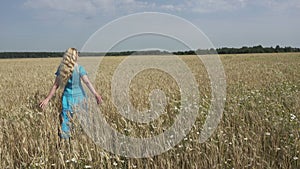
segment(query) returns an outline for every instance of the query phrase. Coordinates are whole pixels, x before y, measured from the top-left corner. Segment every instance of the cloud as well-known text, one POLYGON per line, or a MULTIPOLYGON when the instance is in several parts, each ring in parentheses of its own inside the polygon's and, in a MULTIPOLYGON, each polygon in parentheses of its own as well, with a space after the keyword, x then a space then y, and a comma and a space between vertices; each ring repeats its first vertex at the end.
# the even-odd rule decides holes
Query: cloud
POLYGON ((247 1, 245 0, 203 0, 199 1, 195 0, 189 0, 191 1, 186 1, 186 5, 185 3, 186 8, 194 12, 199 13, 207 13, 221 11, 231 11, 245 6, 247 1))
POLYGON ((256 1, 254 2, 260 3, 264 6, 271 9, 276 10, 283 10, 296 9, 300 9, 300 1, 298 0, 284 0, 286 1, 278 0, 262 0, 260 1, 256 1))
POLYGON ((70 13, 75 13, 82 12, 86 13, 87 11, 88 13, 93 12, 97 9, 96 8, 92 3, 92 1, 71 0, 70 0, 27 0, 24 4, 25 7, 36 9, 49 10, 55 10, 62 11, 70 13))
POLYGON ((182 5, 181 6, 179 5, 168 4, 164 5, 165 4, 159 6, 159 8, 163 10, 170 11, 182 11, 184 9, 182 5))
POLYGON ((78 13, 89 14, 102 13, 115 12, 118 10, 124 10, 122 9, 133 10, 146 9, 147 7, 151 7, 151 4, 147 2, 140 1, 134 0, 26 0, 24 4, 25 7, 30 8, 36 9, 51 10, 63 11, 69 13, 78 13))
POLYGON ((183 11, 187 12, 191 11, 195 13, 207 13, 220 12, 233 11, 244 8, 250 8, 254 6, 259 6, 265 8, 269 10, 277 10, 286 11, 292 9, 300 9, 300 0, 284 0, 286 1, 280 0, 185 0, 177 2, 171 1, 166 2, 169 4, 159 4, 156 6, 160 9, 167 11, 183 11))
POLYGON ((292 8, 300 9, 300 0, 284 0, 286 1, 278 0, 190 0, 178 1, 180 0, 154 2, 149 0, 25 0, 24 6, 35 9, 64 11, 63 12, 80 14, 95 15, 99 13, 106 14, 122 13, 123 14, 141 11, 173 12, 184 12, 205 13, 209 13, 223 11, 233 11, 241 8, 245 8, 252 5, 265 7, 266 8, 277 10, 286 10, 292 8))
POLYGON ((95 13, 100 11, 105 12, 122 10, 135 11, 145 10, 158 11, 156 10, 165 11, 182 11, 207 12, 222 10, 231 10, 242 6, 245 0, 190 0, 175 2, 176 1, 162 2, 156 3, 151 1, 131 0, 69 0, 26 0, 24 4, 27 8, 50 10, 55 10, 62 11, 70 13, 89 13, 87 14, 95 13))

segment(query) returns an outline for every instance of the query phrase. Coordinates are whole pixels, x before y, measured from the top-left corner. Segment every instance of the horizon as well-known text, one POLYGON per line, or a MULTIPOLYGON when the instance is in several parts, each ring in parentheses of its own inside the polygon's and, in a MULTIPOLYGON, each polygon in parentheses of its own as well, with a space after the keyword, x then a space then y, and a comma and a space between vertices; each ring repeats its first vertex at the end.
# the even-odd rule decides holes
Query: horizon
MULTIPOLYGON (((112 51, 107 52, 103 51, 94 51, 84 52, 78 51, 81 53, 114 53, 131 52, 140 52, 151 51, 168 52, 170 53, 175 52, 183 52, 201 50, 209 50, 214 49, 212 50, 227 49, 225 48, 232 49, 241 49, 245 47, 250 48, 256 47, 258 46, 262 46, 262 48, 272 48, 274 49, 278 46, 281 48, 290 48, 288 47, 295 49, 300 49, 300 47, 288 46, 280 46, 280 45, 271 46, 255 45, 253 46, 249 46, 233 47, 229 47, 223 46, 225 47, 212 48, 208 49, 210 48, 203 49, 205 48, 201 48, 189 50, 177 50, 171 51, 159 49, 149 49, 143 50, 145 49, 137 50, 130 50, 112 51)), ((63 51, 0 51, 0 53, 36 53, 62 53, 66 50, 61 50, 63 51)))

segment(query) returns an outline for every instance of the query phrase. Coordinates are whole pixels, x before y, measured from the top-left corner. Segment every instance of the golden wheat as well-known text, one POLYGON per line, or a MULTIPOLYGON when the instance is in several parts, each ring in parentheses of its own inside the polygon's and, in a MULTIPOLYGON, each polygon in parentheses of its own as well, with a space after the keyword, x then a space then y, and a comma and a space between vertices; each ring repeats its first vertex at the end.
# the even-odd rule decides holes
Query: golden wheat
MULTIPOLYGON (((84 132, 76 131, 71 143, 65 142, 60 142, 57 134, 59 126, 59 115, 61 107, 61 90, 54 96, 44 112, 37 105, 46 95, 52 85, 60 58, 30 59, 4 59, 0 60, 1 81, 0 86, 0 168, 7 168, 152 168, 183 169, 200 168, 300 168, 299 152, 300 148, 300 97, 299 93, 300 85, 300 53, 292 54, 265 54, 225 55, 221 56, 227 79, 227 98, 224 113, 220 123, 210 139, 201 145, 198 141, 199 135, 210 105, 210 82, 204 66, 196 56, 181 56, 182 60, 189 66, 198 83, 201 98, 199 115, 196 122, 187 136, 171 150, 159 155, 149 158, 128 158, 115 155, 104 150, 93 142, 84 132)), ((137 110, 149 109, 148 95, 154 89, 160 89, 164 91, 169 100, 165 113, 148 125, 133 122, 121 116, 112 103, 111 92, 111 81, 114 71, 125 57, 105 57, 101 63, 95 83, 95 87, 103 97, 105 104, 99 106, 109 124, 119 132, 132 137, 150 137, 161 133, 173 123, 180 105, 178 101, 180 97, 179 88, 174 79, 162 71, 151 69, 140 72, 130 83, 130 101, 137 110)))

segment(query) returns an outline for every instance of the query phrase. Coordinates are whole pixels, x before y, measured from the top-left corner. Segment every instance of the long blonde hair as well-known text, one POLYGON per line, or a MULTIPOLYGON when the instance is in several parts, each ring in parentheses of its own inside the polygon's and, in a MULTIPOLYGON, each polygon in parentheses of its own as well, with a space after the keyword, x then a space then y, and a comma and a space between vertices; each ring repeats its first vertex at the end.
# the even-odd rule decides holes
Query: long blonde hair
POLYGON ((63 56, 63 58, 60 64, 59 69, 58 81, 59 87, 64 87, 67 83, 67 82, 71 76, 73 72, 76 61, 77 61, 78 53, 77 49, 73 48, 68 48, 65 52, 63 56))

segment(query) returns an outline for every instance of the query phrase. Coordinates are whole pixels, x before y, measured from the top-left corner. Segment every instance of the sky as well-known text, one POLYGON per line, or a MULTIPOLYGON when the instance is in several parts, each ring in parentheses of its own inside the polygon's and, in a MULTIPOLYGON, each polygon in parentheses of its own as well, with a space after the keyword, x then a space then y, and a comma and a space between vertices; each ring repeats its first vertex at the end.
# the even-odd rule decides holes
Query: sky
MULTIPOLYGON (((64 51, 69 47, 75 47, 80 49, 90 37, 98 30, 112 21, 124 16, 141 12, 159 12, 174 15, 189 21, 202 31, 209 39, 216 48, 223 47, 236 47, 262 45, 275 47, 276 45, 285 46, 300 47, 300 0, 168 0, 170 1, 148 0, 12 0, 1 0, 0 5, 0 51, 64 51)), ((159 40, 156 38, 148 38, 147 41, 154 41, 159 46, 168 43, 166 40, 159 40)), ((128 43, 133 43, 122 50, 131 50, 134 45, 138 49, 137 45, 129 40, 128 43)), ((174 45, 174 50, 180 50, 179 46, 174 45)), ((140 44, 143 40, 139 39, 140 44)))

